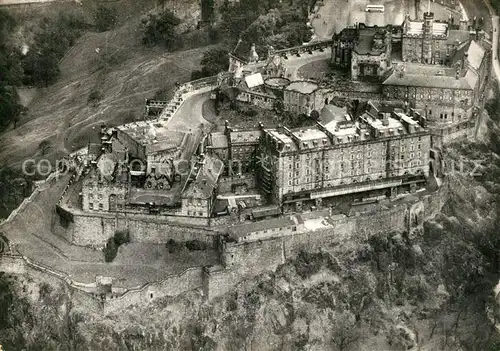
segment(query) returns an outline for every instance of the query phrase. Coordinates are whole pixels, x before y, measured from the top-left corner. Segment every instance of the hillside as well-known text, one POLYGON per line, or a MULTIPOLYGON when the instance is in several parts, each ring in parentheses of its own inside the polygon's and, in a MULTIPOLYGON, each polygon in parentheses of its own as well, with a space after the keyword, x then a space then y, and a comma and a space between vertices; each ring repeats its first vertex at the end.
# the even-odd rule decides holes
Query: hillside
MULTIPOLYGON (((0 136, 0 164, 18 165, 21 160, 36 155, 41 156, 38 147, 41 141, 48 140, 52 146, 45 157, 54 159, 86 145, 96 134, 92 129, 103 123, 110 125, 122 124, 140 118, 143 112, 145 99, 150 98, 160 91, 167 95, 177 81, 181 82, 188 81, 193 70, 198 69, 202 54, 211 46, 172 53, 159 48, 146 48, 142 43, 141 16, 153 8, 155 1, 140 1, 124 0, 113 2, 118 11, 118 23, 116 29, 101 33, 91 32, 85 33, 60 61, 61 76, 54 85, 39 90, 35 97, 28 106, 28 113, 21 117, 16 129, 8 130, 0 136), (88 101, 90 95, 94 90, 102 96, 96 107, 88 101)), ((84 1, 83 5, 73 4, 60 4, 44 5, 39 15, 44 16, 59 13, 72 13, 82 16, 91 22, 95 5, 95 1, 84 1)), ((25 25, 18 32, 20 41, 30 42, 30 26, 36 26, 39 17, 33 13, 39 8, 16 14, 25 25)), ((191 8, 185 7, 185 12, 192 15, 191 8)))

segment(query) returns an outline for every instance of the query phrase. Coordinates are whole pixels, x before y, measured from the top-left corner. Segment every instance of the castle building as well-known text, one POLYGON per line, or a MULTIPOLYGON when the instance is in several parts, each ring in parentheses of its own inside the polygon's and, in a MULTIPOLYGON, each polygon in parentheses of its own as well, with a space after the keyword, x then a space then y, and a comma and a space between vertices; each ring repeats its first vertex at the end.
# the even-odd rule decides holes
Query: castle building
POLYGON ((316 99, 316 94, 319 90, 319 86, 317 83, 309 81, 294 81, 287 86, 284 91, 284 98, 283 102, 285 110, 298 114, 310 115, 315 108, 314 103, 316 99))
POLYGON ((222 160, 225 166, 225 174, 232 175, 237 175, 243 173, 252 173, 255 169, 255 163, 259 142, 262 132, 260 128, 241 130, 232 128, 226 120, 224 132, 215 132, 208 134, 205 148, 208 154, 217 157, 222 160))
POLYGON ((426 12, 423 16, 423 21, 417 20, 411 20, 408 15, 403 24, 403 33, 402 60, 405 62, 415 62, 429 64, 437 64, 444 65, 448 63, 454 50, 460 45, 471 39, 479 40, 479 33, 477 29, 470 31, 469 26, 467 21, 461 21, 458 29, 452 29, 451 21, 441 21, 435 20, 433 12, 426 12))
POLYGON ((193 168, 182 191, 182 198, 181 215, 197 217, 211 217, 217 192, 218 180, 224 169, 223 162, 217 158, 206 155, 202 155, 199 161, 193 168))
POLYGON ((271 201, 288 208, 295 206, 298 211, 304 201, 312 200, 320 204, 321 199, 377 189, 389 189, 392 194, 396 193, 398 187, 407 186, 413 188, 419 183, 425 182, 425 178, 429 173, 430 132, 425 127, 425 118, 417 114, 409 116, 398 110, 388 113, 383 113, 378 105, 370 102, 368 111, 355 121, 346 116, 341 116, 326 124, 318 122, 315 128, 291 130, 285 127, 274 129, 265 129, 260 145, 261 160, 258 175, 262 190, 268 194, 271 201))
POLYGON ((489 55, 476 41, 470 40, 458 47, 450 58, 450 66, 425 65, 418 63, 407 63, 402 67, 393 71, 391 75, 383 82, 383 97, 384 101, 395 104, 402 101, 406 107, 422 110, 430 124, 443 124, 465 122, 473 116, 477 103, 481 98, 485 89, 490 65, 489 55))
POLYGON ((128 172, 120 164, 123 160, 120 161, 115 154, 109 153, 105 153, 92 166, 89 173, 84 179, 82 183, 82 209, 85 211, 109 211, 111 212, 125 209, 129 199, 130 186, 128 172))
POLYGON ((351 72, 351 79, 357 80, 363 77, 374 78, 379 78, 383 76, 391 66, 391 61, 393 34, 393 27, 389 25, 385 27, 370 27, 363 24, 360 24, 354 28, 347 28, 343 30, 338 34, 334 34, 332 46, 332 56, 331 61, 335 66, 343 68, 349 68, 351 72))

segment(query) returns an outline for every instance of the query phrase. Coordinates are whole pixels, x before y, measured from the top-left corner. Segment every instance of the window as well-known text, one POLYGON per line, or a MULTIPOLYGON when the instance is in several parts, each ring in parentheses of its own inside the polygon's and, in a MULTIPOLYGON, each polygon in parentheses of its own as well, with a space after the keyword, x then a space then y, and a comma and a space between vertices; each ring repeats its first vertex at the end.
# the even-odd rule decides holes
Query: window
POLYGON ((103 204, 101 203, 99 203, 99 209, 102 210, 103 208, 103 204))
POLYGON ((288 185, 292 186, 290 185, 292 185, 292 181, 290 180, 288 183, 288 185))
POLYGON ((94 206, 93 207, 93 203, 89 203, 89 209, 91 209, 92 210, 94 206))
POLYGON ((296 226, 293 226, 292 228, 292 232, 293 230, 294 232, 298 230, 297 229, 296 226))
POLYGON ((290 163, 289 168, 290 169, 292 169, 292 165, 290 163))

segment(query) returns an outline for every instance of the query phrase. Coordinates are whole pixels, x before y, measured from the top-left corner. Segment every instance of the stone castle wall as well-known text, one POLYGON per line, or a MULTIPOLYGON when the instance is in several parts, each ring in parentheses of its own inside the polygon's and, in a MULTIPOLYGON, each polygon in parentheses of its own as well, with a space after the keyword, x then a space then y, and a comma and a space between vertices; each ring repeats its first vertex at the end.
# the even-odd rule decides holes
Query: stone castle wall
POLYGON ((170 276, 159 282, 150 283, 138 289, 132 289, 120 296, 116 297, 109 295, 106 298, 104 305, 104 310, 106 314, 120 311, 131 306, 136 305, 143 306, 158 298, 174 297, 186 292, 198 289, 202 292, 203 282, 203 267, 194 267, 186 270, 182 273, 170 276))
POLYGON ((273 271, 287 260, 292 259, 302 250, 313 252, 339 243, 356 240, 363 241, 379 233, 398 232, 407 232, 410 238, 421 233, 425 219, 432 217, 440 211, 446 200, 447 188, 443 187, 436 193, 424 196, 417 201, 410 202, 385 210, 370 214, 362 214, 350 217, 342 216, 335 217, 331 221, 332 227, 314 231, 304 232, 282 237, 260 241, 241 243, 227 243, 222 257, 225 267, 215 267, 205 273, 206 277, 204 284, 205 294, 210 299, 216 298, 231 290, 236 284, 268 271, 273 271))
POLYGON ((59 220, 53 225, 53 231, 75 245, 94 247, 99 248, 104 247, 108 239, 113 236, 118 231, 129 231, 131 242, 151 243, 162 244, 167 242, 171 239, 182 242, 192 240, 198 240, 206 243, 212 245, 214 237, 219 232, 205 228, 208 223, 205 221, 198 223, 196 218, 189 218, 185 221, 182 221, 182 217, 176 217, 171 220, 167 218, 158 218, 158 216, 150 215, 101 213, 97 214, 78 212, 72 212, 66 209, 59 207, 57 212, 59 216, 59 220))

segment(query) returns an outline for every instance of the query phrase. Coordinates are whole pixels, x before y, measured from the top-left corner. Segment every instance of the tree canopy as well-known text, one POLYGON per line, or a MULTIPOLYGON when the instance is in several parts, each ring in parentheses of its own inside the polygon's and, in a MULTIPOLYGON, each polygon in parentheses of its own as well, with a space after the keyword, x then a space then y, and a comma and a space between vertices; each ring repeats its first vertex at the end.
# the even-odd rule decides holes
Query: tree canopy
POLYGON ((168 49, 174 49, 178 47, 180 43, 179 41, 179 37, 176 32, 176 28, 182 21, 169 10, 167 10, 159 14, 151 14, 143 21, 144 27, 143 43, 148 46, 161 45, 168 49))

